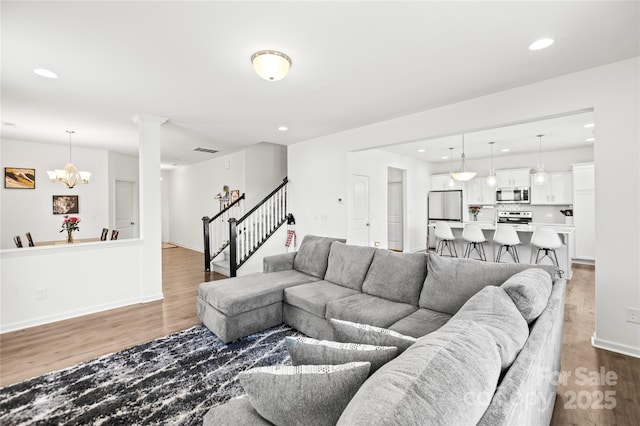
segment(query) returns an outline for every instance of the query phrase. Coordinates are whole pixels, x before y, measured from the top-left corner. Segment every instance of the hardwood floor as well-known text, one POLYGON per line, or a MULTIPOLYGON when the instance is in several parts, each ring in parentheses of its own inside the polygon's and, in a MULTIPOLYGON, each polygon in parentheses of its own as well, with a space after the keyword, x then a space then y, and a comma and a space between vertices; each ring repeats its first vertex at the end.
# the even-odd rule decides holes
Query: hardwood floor
POLYGON ((190 327, 200 323, 196 315, 196 301, 198 286, 201 282, 227 278, 219 274, 203 272, 203 254, 179 247, 163 249, 163 286, 164 300, 145 304, 134 305, 8 333, 0 334, 0 386, 6 386, 33 377, 128 348, 190 327))
MULTIPOLYGON (((28 378, 66 367, 139 344, 198 324, 195 307, 198 283, 225 278, 218 274, 202 272, 202 254, 182 248, 163 249, 163 281, 164 301, 127 307, 0 335, 0 386, 6 386, 28 378)), ((595 288, 593 267, 574 265, 574 275, 567 287, 561 369, 563 373, 558 389, 551 425, 601 425, 634 426, 640 424, 640 359, 593 348, 589 342, 594 329, 594 298, 595 288), (583 383, 587 377, 599 382, 601 378, 593 379, 593 374, 599 375, 602 368, 605 373, 613 372, 617 375, 616 385, 583 383), (615 404, 615 408, 603 408, 615 404)))

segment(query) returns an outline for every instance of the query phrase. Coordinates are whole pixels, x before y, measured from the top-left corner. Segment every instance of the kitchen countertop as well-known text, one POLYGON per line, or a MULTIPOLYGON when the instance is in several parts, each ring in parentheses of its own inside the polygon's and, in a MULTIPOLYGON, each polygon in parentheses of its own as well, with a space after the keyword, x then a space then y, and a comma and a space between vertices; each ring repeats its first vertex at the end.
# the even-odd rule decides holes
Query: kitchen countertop
MULTIPOLYGON (((574 226, 572 225, 553 223, 532 223, 530 224, 513 224, 514 227, 517 232, 533 232, 538 226, 546 226, 553 227, 558 233, 565 234, 569 234, 574 232, 574 226)), ((482 230, 491 231, 497 229, 493 222, 485 222, 480 221, 476 222, 447 222, 452 229, 462 229, 466 223, 473 223, 479 225, 482 230)), ((428 226, 436 226, 433 223, 428 226)))

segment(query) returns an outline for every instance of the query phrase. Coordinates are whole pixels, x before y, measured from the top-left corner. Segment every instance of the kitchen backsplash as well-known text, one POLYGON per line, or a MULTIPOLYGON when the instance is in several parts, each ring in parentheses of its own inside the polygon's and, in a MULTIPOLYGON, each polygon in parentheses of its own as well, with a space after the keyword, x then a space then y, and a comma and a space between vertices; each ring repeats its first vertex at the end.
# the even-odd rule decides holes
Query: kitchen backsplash
MULTIPOLYGON (((565 205, 543 206, 537 205, 533 206, 528 204, 507 204, 496 207, 488 206, 483 206, 478 215, 478 221, 494 222, 496 219, 497 211, 531 211, 533 214, 533 223, 545 223, 566 224, 566 217, 559 211, 562 210, 571 209, 572 205, 565 205)), ((464 219, 466 220, 470 220, 470 216, 464 219)))

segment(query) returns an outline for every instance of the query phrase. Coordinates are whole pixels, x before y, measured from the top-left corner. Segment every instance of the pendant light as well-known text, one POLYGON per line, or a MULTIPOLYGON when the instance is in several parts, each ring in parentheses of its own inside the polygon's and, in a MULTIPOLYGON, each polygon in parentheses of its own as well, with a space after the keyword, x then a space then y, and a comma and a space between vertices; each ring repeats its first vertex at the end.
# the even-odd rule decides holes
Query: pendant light
POLYGON ((542 154, 541 141, 544 134, 540 134, 536 136, 539 138, 539 161, 536 172, 534 175, 534 185, 544 185, 547 181, 547 174, 544 169, 544 166, 542 162, 542 154))
POLYGON ((456 184, 456 183, 452 176, 452 167, 451 169, 454 148, 450 146, 449 151, 450 149, 449 160, 449 179, 447 184, 449 188, 455 188, 456 184))
POLYGON ((47 171, 50 181, 60 183, 65 185, 70 189, 79 183, 88 184, 91 176, 91 172, 79 171, 76 166, 72 163, 71 136, 76 131, 66 130, 69 135, 69 163, 62 169, 56 169, 52 171, 47 171))
POLYGON ((461 164, 460 168, 456 173, 452 173, 452 177, 457 180, 462 182, 470 180, 474 178, 477 173, 475 172, 470 172, 466 170, 466 166, 464 146, 464 133, 462 136, 462 145, 461 164))
POLYGON ((489 144, 491 148, 490 167, 489 171, 489 175, 486 180, 486 182, 487 186, 492 187, 496 187, 497 185, 497 177, 495 173, 495 170, 493 166, 493 147, 494 141, 490 142, 489 143, 489 144))

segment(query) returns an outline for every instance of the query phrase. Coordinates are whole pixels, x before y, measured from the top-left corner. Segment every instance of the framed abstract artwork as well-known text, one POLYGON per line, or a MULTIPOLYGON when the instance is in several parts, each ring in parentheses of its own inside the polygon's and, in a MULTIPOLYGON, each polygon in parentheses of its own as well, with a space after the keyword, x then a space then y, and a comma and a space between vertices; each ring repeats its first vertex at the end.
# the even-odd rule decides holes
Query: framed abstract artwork
POLYGON ((4 186, 5 188, 20 189, 35 189, 35 169, 31 168, 25 168, 5 167, 5 181, 4 186))
POLYGON ((75 214, 79 213, 79 197, 76 195, 68 196, 70 195, 53 195, 53 215, 66 214, 75 214))

